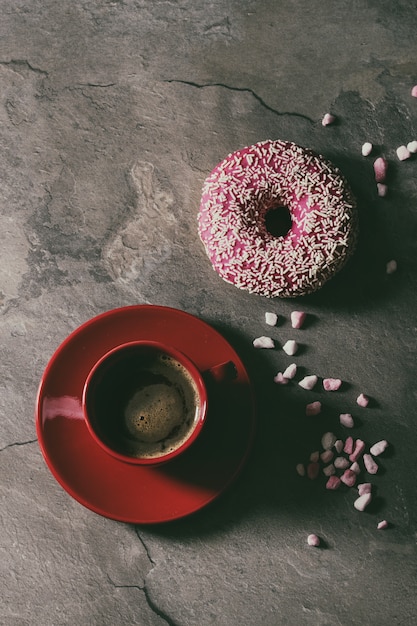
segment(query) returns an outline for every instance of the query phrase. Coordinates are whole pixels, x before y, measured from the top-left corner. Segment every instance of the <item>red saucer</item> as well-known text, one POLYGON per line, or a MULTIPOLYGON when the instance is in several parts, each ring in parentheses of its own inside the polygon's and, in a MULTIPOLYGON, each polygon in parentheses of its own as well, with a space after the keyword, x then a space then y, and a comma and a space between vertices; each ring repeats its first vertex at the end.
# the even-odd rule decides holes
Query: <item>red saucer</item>
POLYGON ((255 423, 254 403, 251 386, 245 367, 232 347, 221 335, 205 322, 181 310, 151 305, 138 305, 113 310, 98 316, 79 327, 60 346, 51 359, 43 375, 38 392, 35 415, 38 440, 45 459, 52 473, 64 489, 84 506, 104 516, 124 522, 143 524, 159 523, 179 519, 200 509, 214 500, 231 484, 241 471, 251 449, 255 423), (149 467, 124 463, 107 454, 91 437, 83 418, 81 404, 83 384, 91 368, 103 354, 120 343, 138 339, 151 339, 169 344, 184 352, 203 371, 225 361, 232 360, 237 368, 237 378, 232 381, 213 384, 209 392, 210 409, 204 431, 190 449, 178 458, 164 465, 149 467))

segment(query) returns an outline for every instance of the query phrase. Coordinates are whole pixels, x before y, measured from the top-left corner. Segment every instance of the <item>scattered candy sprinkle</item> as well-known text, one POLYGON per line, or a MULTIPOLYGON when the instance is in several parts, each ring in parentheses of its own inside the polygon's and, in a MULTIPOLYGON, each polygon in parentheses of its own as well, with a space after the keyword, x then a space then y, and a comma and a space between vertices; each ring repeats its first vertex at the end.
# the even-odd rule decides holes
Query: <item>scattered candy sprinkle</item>
POLYGON ((359 511, 364 511, 367 506, 368 506, 372 499, 372 494, 370 493, 365 493, 357 498, 354 503, 354 507, 359 511))
POLYGON ((283 349, 289 356, 293 356, 297 351, 298 347, 298 344, 293 340, 289 340, 284 344, 283 349))
POLYGON ((342 383, 343 382, 339 379, 331 378, 327 378, 323 380, 323 388, 327 391, 336 391, 341 387, 342 383))
POLYGON ((343 483, 349 487, 353 487, 356 483, 357 477, 356 473, 350 469, 346 469, 340 478, 343 483))
POLYGON ((329 449, 325 450, 320 454, 320 459, 321 459, 323 463, 327 463, 331 461, 333 459, 334 455, 334 453, 329 449))
POLYGON ((408 149, 410 153, 417 153, 417 142, 415 139, 407 144, 407 149, 408 149))
POLYGON ((413 86, 412 91, 411 89, 411 94, 412 96, 417 98, 417 85, 413 86))
POLYGON ((307 404, 306 407, 306 415, 309 416, 314 416, 320 414, 322 406, 320 401, 315 401, 315 402, 307 404))
POLYGON ((388 528, 388 524, 387 520, 381 520, 377 525, 377 530, 384 529, 388 528))
POLYGON ((371 455, 369 454, 364 454, 363 459, 364 464, 366 469, 369 474, 376 474, 378 471, 378 465, 371 455))
POLYGON ((368 142, 366 142, 362 145, 362 149, 361 149, 363 157, 364 156, 368 156, 371 154, 373 147, 372 143, 368 142))
POLYGON ((270 349, 274 348, 275 346, 273 339, 269 337, 263 336, 256 338, 253 341, 253 345, 255 348, 259 348, 270 349))
POLYGON ((320 455, 319 451, 315 451, 310 454, 310 461, 313 462, 318 462, 320 455))
POLYGON ((275 326, 277 322, 278 318, 277 314, 270 312, 266 312, 265 315, 265 323, 270 326, 275 326))
POLYGON ((306 313, 301 311, 293 311, 291 314, 291 323, 293 328, 296 329, 300 329, 302 326, 304 322, 306 317, 306 313))
POLYGON ((352 437, 350 435, 345 441, 345 442, 343 450, 346 454, 350 455, 353 451, 353 446, 354 442, 352 437))
POLYGON ((386 184, 382 183, 377 183, 377 192, 379 197, 384 197, 387 195, 388 191, 388 187, 386 184))
POLYGON ((303 388, 307 390, 312 390, 316 384, 319 378, 315 375, 308 375, 303 378, 298 384, 303 388))
POLYGON ((343 450, 344 444, 342 440, 338 439, 335 443, 334 446, 337 452, 338 453, 339 453, 343 450))
POLYGON ((317 547, 320 545, 320 541, 319 537, 315 534, 309 534, 307 538, 307 542, 309 546, 317 547))
POLYGON ((274 379, 273 379, 275 383, 284 385, 288 384, 289 380, 287 377, 285 377, 283 373, 279 372, 278 372, 274 379))
POLYGON ((339 457, 341 456, 337 457, 336 457, 334 461, 334 466, 338 469, 347 469, 349 466, 350 465, 349 460, 344 457, 339 457))
POLYGON ((388 445, 388 443, 386 440, 382 440, 370 446, 370 454, 373 456, 378 456, 384 452, 388 445))
POLYGON ((369 493, 371 493, 372 489, 372 484, 368 482, 366 483, 362 483, 357 486, 359 496, 369 493))
POLYGON ((333 447, 337 439, 333 432, 327 432, 325 433, 324 433, 321 440, 321 444, 324 450, 329 450, 333 447))
POLYGON ((352 452, 349 456, 350 461, 353 462, 357 461, 362 455, 365 449, 365 442, 358 438, 355 442, 353 451, 352 452))
POLYGON ((327 126, 331 124, 336 120, 335 116, 329 113, 326 113, 323 118, 322 120, 322 124, 323 126, 327 126))
POLYGON ((335 474, 336 473, 336 469, 334 465, 333 464, 329 464, 323 468, 323 472, 325 476, 329 477, 335 474))
POLYGON ((361 393, 357 398, 356 402, 357 402, 358 405, 364 408, 368 406, 369 402, 369 399, 365 394, 361 393))
POLYGON ((352 415, 349 413, 341 413, 339 417, 340 424, 348 428, 353 428, 354 426, 354 421, 352 415))
POLYGON ((411 154, 407 147, 404 145, 402 145, 397 148, 396 153, 399 160, 402 161, 406 160, 406 159, 410 158, 411 154))
POLYGON ((375 160, 375 161, 373 165, 374 169, 376 183, 380 182, 380 183, 384 182, 386 177, 388 164, 387 163, 386 159, 382 158, 384 157, 380 157, 375 160))
POLYGON ((339 488, 341 484, 341 482, 340 478, 335 475, 331 475, 326 483, 326 489, 333 490, 335 490, 339 488))
POLYGON ((297 370, 297 365, 294 363, 288 366, 283 373, 283 376, 288 379, 292 379, 295 377, 297 370))
POLYGON ((350 470, 354 472, 356 475, 360 474, 360 467, 358 463, 358 462, 354 461, 350 467, 350 470))

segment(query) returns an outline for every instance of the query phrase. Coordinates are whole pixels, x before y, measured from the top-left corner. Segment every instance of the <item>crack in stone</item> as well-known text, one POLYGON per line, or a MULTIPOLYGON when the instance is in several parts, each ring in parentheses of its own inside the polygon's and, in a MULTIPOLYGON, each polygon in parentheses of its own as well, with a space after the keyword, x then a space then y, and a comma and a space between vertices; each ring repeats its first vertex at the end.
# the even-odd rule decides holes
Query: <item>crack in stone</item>
MULTIPOLYGON (((157 607, 150 597, 147 589, 145 584, 144 586, 128 584, 118 584, 114 581, 112 579, 108 573, 106 573, 107 578, 113 587, 117 589, 136 589, 143 592, 146 600, 149 607, 155 614, 166 622, 170 626, 179 626, 178 623, 173 620, 167 615, 157 607)), ((147 554, 149 558, 148 551, 144 545, 147 554)), ((137 536, 141 539, 139 535, 137 536)))
POLYGON ((17 68, 23 69, 27 69, 35 73, 40 74, 44 76, 49 76, 48 72, 39 68, 34 66, 28 61, 24 59, 12 59, 9 61, 0 61, 0 65, 8 67, 13 71, 19 73, 17 68))
POLYGON ((267 110, 278 116, 291 116, 300 118, 305 120, 312 124, 316 123, 313 119, 303 114, 296 112, 279 111, 266 103, 255 91, 250 88, 243 88, 231 86, 223 83, 219 83, 215 82, 211 83, 199 83, 178 79, 167 79, 162 82, 171 83, 176 83, 191 86, 200 89, 211 87, 219 87, 233 91, 251 94, 260 105, 267 110))
POLYGON ((8 444, 2 448, 0 448, 0 452, 2 452, 7 449, 13 447, 19 446, 23 446, 37 442, 37 439, 33 439, 31 440, 20 442, 15 442, 8 444))

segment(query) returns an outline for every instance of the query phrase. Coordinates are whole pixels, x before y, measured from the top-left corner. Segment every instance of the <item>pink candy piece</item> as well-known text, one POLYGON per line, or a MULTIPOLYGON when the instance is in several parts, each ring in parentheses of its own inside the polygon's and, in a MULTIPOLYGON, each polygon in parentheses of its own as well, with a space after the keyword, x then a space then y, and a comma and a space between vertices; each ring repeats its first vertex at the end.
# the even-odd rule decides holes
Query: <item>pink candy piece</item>
POLYGON ((307 404, 306 407, 306 416, 313 416, 318 415, 321 411, 322 405, 321 407, 321 402, 317 401, 315 401, 315 402, 307 404))
POLYGON ((381 520, 377 525, 377 529, 384 529, 388 528, 388 524, 387 520, 381 520))
POLYGON ((386 177, 388 164, 386 160, 382 157, 378 157, 375 161, 373 165, 374 169, 375 179, 378 184, 378 182, 380 183, 384 182, 386 177))
POLYGON ((323 118, 322 121, 322 125, 325 126, 332 124, 335 120, 335 116, 329 113, 326 113, 323 118))
POLYGON ((349 487, 353 487, 356 483, 357 477, 356 473, 350 469, 346 469, 342 476, 340 477, 341 481, 349 487))
POLYGON ((293 311, 291 314, 291 323, 293 328, 296 329, 300 329, 302 326, 304 322, 306 317, 306 313, 301 311, 293 311))
POLYGON ((377 192, 379 197, 384 197, 387 195, 388 191, 388 187, 386 184, 382 183, 377 183, 377 192))
POLYGON ((350 455, 353 451, 353 439, 350 435, 346 440, 344 446, 343 450, 346 454, 350 455))
POLYGON ((363 458, 364 464, 366 469, 369 474, 376 474, 378 471, 378 465, 370 454, 364 454, 363 458))
POLYGON ((371 493, 372 489, 372 484, 368 482, 369 483, 362 483, 357 486, 359 496, 363 495, 367 493, 371 493))
POLYGON ((334 475, 330 476, 326 484, 326 489, 333 490, 337 490, 340 486, 341 482, 340 478, 334 475))
POLYGON ((354 421, 352 415, 348 413, 343 413, 345 414, 340 414, 339 418, 340 424, 348 428, 353 428, 354 426, 354 421))
POLYGON ((354 502, 354 507, 359 511, 364 511, 367 506, 368 506, 372 499, 372 494, 370 493, 366 493, 362 495, 354 502))
POLYGON ((331 378, 327 378, 323 380, 323 386, 326 392, 327 391, 336 391, 341 387, 342 383, 343 382, 339 379, 331 378))
POLYGON ((320 544, 320 540, 318 536, 314 534, 310 534, 307 538, 307 542, 309 546, 318 547, 320 544))
POLYGON ((412 96, 417 98, 417 85, 413 86, 412 91, 411 89, 411 94, 412 96))
POLYGON ((317 478, 319 471, 320 467, 318 462, 310 462, 307 466, 307 474, 308 478, 313 479, 317 478))
POLYGON ((356 403, 357 402, 358 405, 364 408, 368 406, 369 402, 369 397, 362 393, 357 397, 356 403))
POLYGON ((274 377, 274 381, 275 383, 284 385, 288 384, 289 380, 289 379, 284 376, 281 372, 278 372, 276 376, 274 377))
POLYGON ((365 442, 359 439, 358 438, 355 442, 354 448, 352 452, 349 456, 350 461, 353 462, 357 461, 363 453, 365 449, 365 442))

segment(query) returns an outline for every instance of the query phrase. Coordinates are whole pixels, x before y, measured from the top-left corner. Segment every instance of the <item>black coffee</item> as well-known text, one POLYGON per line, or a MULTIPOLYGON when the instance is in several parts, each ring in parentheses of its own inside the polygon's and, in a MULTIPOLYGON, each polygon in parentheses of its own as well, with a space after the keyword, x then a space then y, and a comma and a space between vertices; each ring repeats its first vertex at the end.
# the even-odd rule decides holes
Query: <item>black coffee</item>
POLYGON ((147 346, 133 346, 111 356, 97 371, 92 381, 89 397, 95 397, 94 406, 87 407, 88 411, 93 411, 96 431, 108 446, 123 454, 139 458, 152 458, 167 454, 179 448, 189 437, 196 425, 200 408, 199 393, 193 377, 180 362, 163 352, 147 346))

